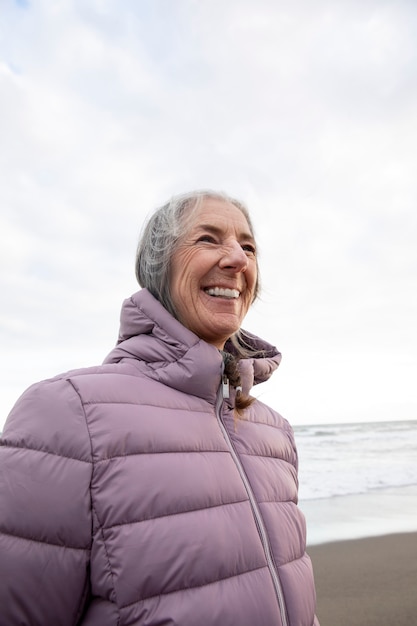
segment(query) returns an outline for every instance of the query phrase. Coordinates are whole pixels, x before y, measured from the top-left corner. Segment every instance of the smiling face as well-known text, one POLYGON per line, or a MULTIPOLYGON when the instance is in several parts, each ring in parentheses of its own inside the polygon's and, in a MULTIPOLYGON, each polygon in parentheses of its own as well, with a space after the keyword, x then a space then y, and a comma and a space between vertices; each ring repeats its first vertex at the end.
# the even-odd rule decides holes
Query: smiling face
POLYGON ((238 330, 256 294, 257 276, 256 248, 254 239, 245 216, 241 210, 228 201, 207 197, 193 213, 184 236, 180 240, 172 259, 171 268, 171 296, 180 322, 201 338, 221 349, 228 338, 238 330))

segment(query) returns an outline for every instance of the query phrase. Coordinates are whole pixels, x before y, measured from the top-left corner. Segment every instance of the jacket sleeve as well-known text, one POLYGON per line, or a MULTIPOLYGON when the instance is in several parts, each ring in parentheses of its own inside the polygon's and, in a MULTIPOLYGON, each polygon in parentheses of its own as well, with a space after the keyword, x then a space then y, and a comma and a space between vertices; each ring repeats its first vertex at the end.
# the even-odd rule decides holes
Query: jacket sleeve
POLYGON ((0 445, 0 626, 74 626, 82 613, 88 593, 88 572, 91 538, 91 524, 90 487, 92 467, 91 445, 82 404, 70 381, 63 379, 53 379, 33 386, 23 394, 8 417, 0 445))

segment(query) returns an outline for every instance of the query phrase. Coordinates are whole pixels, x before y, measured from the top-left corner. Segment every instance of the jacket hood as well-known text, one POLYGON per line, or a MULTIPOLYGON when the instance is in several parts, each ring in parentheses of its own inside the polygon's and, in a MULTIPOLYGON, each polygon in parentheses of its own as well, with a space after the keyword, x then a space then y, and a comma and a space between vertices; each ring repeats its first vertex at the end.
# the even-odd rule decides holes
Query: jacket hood
MULTIPOLYGON (((142 289, 124 301, 121 312, 119 337, 116 346, 105 359, 104 363, 116 363, 130 359, 133 365, 139 368, 150 377, 178 390, 213 401, 216 397, 222 369, 222 357, 220 351, 215 347, 201 339, 173 317, 147 289, 142 289)), ((248 394, 252 385, 268 380, 280 363, 281 355, 275 347, 243 330, 245 343, 252 349, 256 350, 259 356, 240 360, 239 365, 244 391, 248 394)), ((225 350, 236 353, 230 341, 226 343, 225 350)))

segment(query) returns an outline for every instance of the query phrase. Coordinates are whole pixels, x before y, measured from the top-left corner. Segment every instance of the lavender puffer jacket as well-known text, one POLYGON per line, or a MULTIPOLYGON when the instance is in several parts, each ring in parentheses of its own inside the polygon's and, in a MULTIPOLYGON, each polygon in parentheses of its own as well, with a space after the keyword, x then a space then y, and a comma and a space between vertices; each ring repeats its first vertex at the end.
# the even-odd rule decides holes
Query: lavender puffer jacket
MULTIPOLYGON (((315 595, 311 563, 305 552, 305 521, 297 506, 297 458, 291 428, 281 416, 257 400, 242 419, 234 419, 231 401, 221 396, 221 355, 214 347, 202 341, 172 317, 145 289, 123 303, 119 343, 100 367, 73 371, 32 386, 19 400, 7 420, 0 448, 0 626, 197 626, 311 626, 318 623, 314 615, 315 595)), ((266 343, 268 357, 242 362, 242 378, 246 388, 269 377, 279 364, 280 354, 266 343)))

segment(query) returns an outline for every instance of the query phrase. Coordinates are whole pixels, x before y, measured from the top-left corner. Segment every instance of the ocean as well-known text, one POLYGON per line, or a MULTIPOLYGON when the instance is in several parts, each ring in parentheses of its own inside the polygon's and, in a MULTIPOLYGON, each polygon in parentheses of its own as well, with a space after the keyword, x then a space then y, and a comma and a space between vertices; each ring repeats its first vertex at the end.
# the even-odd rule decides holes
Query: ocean
POLYGON ((299 458, 299 506, 307 519, 307 544, 311 545, 349 539, 403 532, 417 531, 417 421, 394 421, 387 422, 294 426, 299 458))
POLYGON ((417 421, 394 421, 388 422, 294 426, 299 458, 299 505, 307 520, 308 544, 315 544, 338 540, 401 532, 417 531, 417 421))

